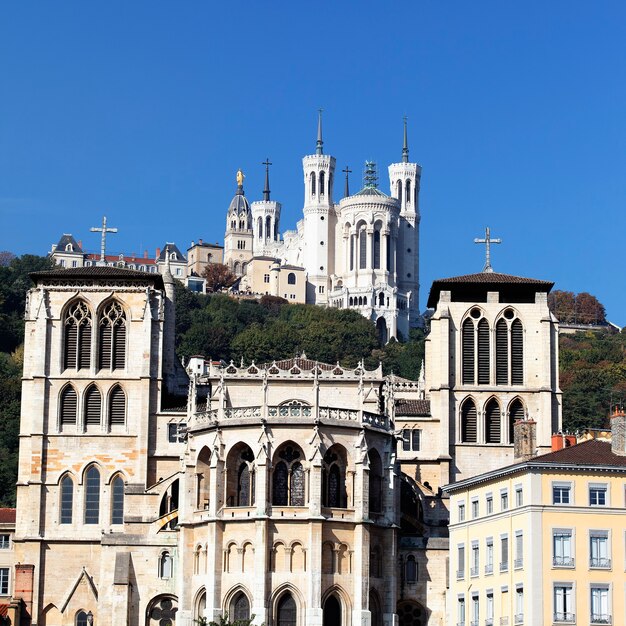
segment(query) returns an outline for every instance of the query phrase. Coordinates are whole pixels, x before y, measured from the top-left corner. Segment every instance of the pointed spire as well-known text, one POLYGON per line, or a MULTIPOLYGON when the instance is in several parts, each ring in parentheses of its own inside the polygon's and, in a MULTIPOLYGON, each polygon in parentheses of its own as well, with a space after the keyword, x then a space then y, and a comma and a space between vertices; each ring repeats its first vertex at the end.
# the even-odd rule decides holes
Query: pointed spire
POLYGON ((409 159, 409 153, 407 135, 407 117, 405 116, 403 117, 404 127, 403 145, 402 154, 402 162, 407 163, 409 159))
POLYGON ((269 201, 270 199, 269 172, 269 167, 273 163, 269 162, 269 158, 266 158, 266 161, 262 163, 266 167, 265 178, 265 186, 263 192, 263 201, 269 201))
POLYGON ((345 173, 345 182, 344 197, 348 197, 350 195, 349 190, 349 174, 353 171, 349 169, 349 166, 345 166, 347 167, 341 171, 345 173))
POLYGON ((322 127, 322 113, 323 109, 318 109, 318 126, 317 137, 316 150, 316 154, 320 155, 323 154, 323 150, 322 127))

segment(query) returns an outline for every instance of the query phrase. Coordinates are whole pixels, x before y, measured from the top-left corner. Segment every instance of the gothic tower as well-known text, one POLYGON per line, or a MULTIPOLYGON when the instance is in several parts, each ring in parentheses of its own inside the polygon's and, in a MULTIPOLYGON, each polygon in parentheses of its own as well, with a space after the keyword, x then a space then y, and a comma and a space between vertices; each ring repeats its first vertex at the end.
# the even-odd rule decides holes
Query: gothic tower
POLYGON ((253 255, 253 237, 252 215, 249 202, 245 196, 243 185, 244 176, 241 170, 237 171, 237 190, 228 208, 224 247, 224 262, 238 276, 245 275, 247 266, 253 255))
POLYGON ((401 204, 397 243, 398 247, 396 276, 399 289, 410 292, 409 307, 410 326, 417 325, 419 318, 419 225, 420 221, 419 202, 419 196, 421 173, 421 168, 418 164, 409 162, 409 153, 407 137, 407 126, 405 117, 402 156, 402 162, 389 165, 390 191, 391 195, 399 200, 401 204))
POLYGON ((312 304, 326 304, 328 300, 329 277, 334 271, 334 232, 336 220, 332 197, 336 159, 323 153, 322 120, 320 111, 318 123, 316 154, 303 157, 304 185, 305 189, 303 259, 308 278, 306 301, 312 304))
POLYGON ((281 208, 281 204, 270 199, 269 170, 270 162, 267 158, 263 164, 266 168, 265 177, 265 184, 263 192, 263 201, 254 201, 251 205, 254 235, 253 249, 255 256, 263 255, 268 253, 267 249, 280 240, 279 225, 281 208))

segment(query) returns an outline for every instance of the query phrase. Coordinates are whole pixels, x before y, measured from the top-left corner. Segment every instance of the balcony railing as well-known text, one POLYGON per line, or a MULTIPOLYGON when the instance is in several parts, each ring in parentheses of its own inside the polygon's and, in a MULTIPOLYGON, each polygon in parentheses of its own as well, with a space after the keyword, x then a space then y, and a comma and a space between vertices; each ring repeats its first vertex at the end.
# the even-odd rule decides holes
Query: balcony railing
POLYGON ((592 613, 590 617, 590 624, 612 624, 612 616, 607 614, 602 614, 592 613))
POLYGON ((558 612, 553 615, 553 621, 557 623, 575 623, 576 619, 575 614, 566 612, 558 612))
POLYGON ((493 618, 486 618, 485 622, 485 626, 493 626, 494 623, 493 618))
POLYGON ((523 613, 519 613, 514 615, 514 623, 517 624, 522 624, 524 621, 524 615, 523 613))
POLYGON ((500 572, 507 572, 508 570, 508 562, 501 562, 500 565, 500 572))
POLYGON ((477 577, 479 574, 479 568, 477 567, 472 567, 470 570, 470 576, 473 577, 477 577))
POLYGON ((492 574, 493 572, 493 564, 489 564, 485 565, 485 574, 492 574))
POLYGON ((518 569, 519 568, 523 567, 523 559, 521 558, 519 558, 514 560, 514 568, 518 569))
POLYGON ((462 570, 458 570, 456 576, 457 576, 457 580, 461 580, 464 579, 464 571, 462 570))
POLYGON ((589 564, 590 568, 607 569, 611 569, 611 559, 607 558, 594 558, 592 557, 589 564))
POLYGON ((574 557, 563 557, 559 556, 553 558, 553 567, 574 567, 574 557))
POLYGON ((508 626, 509 624, 509 617, 507 616, 501 616, 500 619, 500 626, 508 626))

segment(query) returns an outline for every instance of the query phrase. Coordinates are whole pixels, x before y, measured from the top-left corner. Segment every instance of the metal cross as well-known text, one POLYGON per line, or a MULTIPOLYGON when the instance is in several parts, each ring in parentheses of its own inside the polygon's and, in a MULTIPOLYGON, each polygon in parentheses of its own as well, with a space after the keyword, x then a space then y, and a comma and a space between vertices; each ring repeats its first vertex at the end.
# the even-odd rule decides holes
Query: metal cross
POLYGON ((348 164, 345 169, 342 170, 343 173, 345 173, 345 184, 344 197, 348 197, 350 195, 349 192, 349 174, 353 172, 350 170, 348 164))
POLYGON ((269 162, 269 158, 267 157, 266 156, 266 161, 262 162, 263 163, 261 164, 266 166, 266 168, 274 164, 271 162, 269 162))
POLYGON ((107 219, 105 215, 103 218, 102 227, 93 227, 89 230, 92 232, 101 232, 101 248, 100 263, 103 264, 105 263, 106 235, 108 232, 113 233, 117 233, 119 229, 115 228, 107 228, 107 219))
POLYGON ((482 271, 488 273, 494 271, 491 265, 490 254, 490 248, 491 244, 499 244, 503 241, 499 238, 491 238, 490 233, 490 228, 486 226, 485 234, 485 238, 475 238, 473 243, 481 244, 485 244, 486 248, 486 259, 485 264, 482 271))

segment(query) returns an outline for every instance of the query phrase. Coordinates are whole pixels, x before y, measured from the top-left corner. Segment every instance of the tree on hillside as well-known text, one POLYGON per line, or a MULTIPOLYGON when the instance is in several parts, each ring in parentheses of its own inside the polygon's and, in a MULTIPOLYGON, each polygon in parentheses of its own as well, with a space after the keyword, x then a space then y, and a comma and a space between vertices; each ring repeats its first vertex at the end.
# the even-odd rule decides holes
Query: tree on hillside
POLYGON ((16 255, 9 251, 0 251, 0 267, 5 267, 9 265, 14 258, 16 258, 16 255))
POLYGON ((568 324, 575 323, 579 324, 600 325, 606 324, 606 315, 604 306, 598 301, 596 297, 586 292, 582 292, 577 294, 568 291, 554 290, 548 296, 548 305, 550 309, 561 323, 568 324))
POLYGON ((217 292, 230 287, 234 284, 237 278, 229 268, 223 264, 214 263, 207 265, 207 266, 202 276, 206 279, 206 288, 208 292, 217 292))

